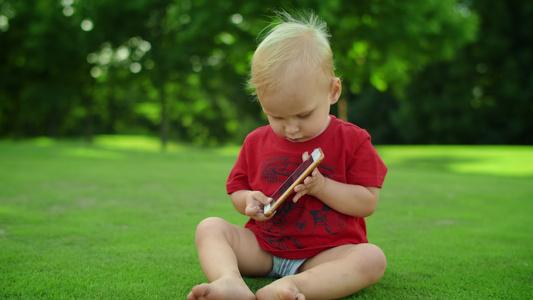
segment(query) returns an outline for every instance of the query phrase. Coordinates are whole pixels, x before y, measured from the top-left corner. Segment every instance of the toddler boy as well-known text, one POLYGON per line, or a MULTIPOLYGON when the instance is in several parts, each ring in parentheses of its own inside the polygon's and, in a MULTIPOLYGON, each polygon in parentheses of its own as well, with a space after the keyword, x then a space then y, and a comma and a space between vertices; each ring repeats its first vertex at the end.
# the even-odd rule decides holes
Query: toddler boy
POLYGON ((378 281, 382 276, 386 267, 386 259, 381 249, 368 243, 364 217, 370 216, 375 210, 387 169, 370 142, 370 136, 365 130, 330 115, 330 106, 338 101, 342 88, 340 79, 335 77, 332 53, 329 45, 326 24, 312 14, 301 21, 283 12, 284 21, 273 28, 257 48, 252 59, 250 82, 269 121, 269 125, 256 129, 247 136, 227 182, 227 191, 237 211, 250 217, 245 227, 237 226, 219 218, 209 218, 199 223, 196 234, 196 244, 201 265, 209 282, 195 286, 186 299, 334 299, 348 296, 378 281), (325 157, 321 165, 296 188, 294 193, 270 218, 264 215, 263 206, 273 201, 270 197, 309 152, 318 147, 322 148, 325 157), (242 280, 242 276, 269 276, 279 279, 257 291, 255 295, 242 280))

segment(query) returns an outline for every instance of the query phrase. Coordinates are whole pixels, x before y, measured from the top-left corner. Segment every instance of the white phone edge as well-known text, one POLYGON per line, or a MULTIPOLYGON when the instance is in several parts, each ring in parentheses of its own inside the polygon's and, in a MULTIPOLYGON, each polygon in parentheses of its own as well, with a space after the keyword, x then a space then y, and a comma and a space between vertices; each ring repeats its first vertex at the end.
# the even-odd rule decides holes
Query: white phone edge
MULTIPOLYGON (((312 152, 311 156, 314 162, 320 158, 321 154, 320 150, 317 148, 312 152)), ((271 208, 274 202, 264 205, 263 212, 268 212, 271 208)), ((275 200, 274 198, 273 201, 275 200)))

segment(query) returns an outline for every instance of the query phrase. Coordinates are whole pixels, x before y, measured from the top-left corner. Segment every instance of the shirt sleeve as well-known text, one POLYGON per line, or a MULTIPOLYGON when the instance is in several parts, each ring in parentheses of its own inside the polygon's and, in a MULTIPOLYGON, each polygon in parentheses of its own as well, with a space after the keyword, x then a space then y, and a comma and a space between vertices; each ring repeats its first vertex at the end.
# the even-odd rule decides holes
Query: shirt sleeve
POLYGON ((242 190, 251 190, 248 177, 248 168, 246 150, 246 140, 242 146, 238 156, 237 160, 230 173, 227 181, 226 186, 227 194, 231 194, 237 191, 242 190))
POLYGON ((386 166, 371 143, 371 139, 369 133, 365 131, 361 135, 359 141, 347 170, 347 177, 348 183, 366 186, 375 186, 381 189, 385 178, 385 176, 388 170, 386 166))

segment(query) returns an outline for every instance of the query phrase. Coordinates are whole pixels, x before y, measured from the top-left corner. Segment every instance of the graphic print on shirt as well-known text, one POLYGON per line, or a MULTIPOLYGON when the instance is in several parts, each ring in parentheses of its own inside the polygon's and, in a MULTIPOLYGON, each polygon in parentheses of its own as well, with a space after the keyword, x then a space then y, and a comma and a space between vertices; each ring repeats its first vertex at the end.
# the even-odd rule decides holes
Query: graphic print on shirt
MULTIPOLYGON (((275 217, 269 221, 260 223, 262 228, 267 232, 272 232, 272 235, 264 235, 263 238, 273 246, 280 250, 297 249, 302 249, 306 246, 300 241, 299 237, 308 236, 312 235, 317 230, 324 230, 330 235, 336 235, 346 231, 346 224, 343 215, 335 211, 321 201, 311 196, 304 195, 296 204, 291 201, 286 201, 277 212, 275 217)), ((262 170, 262 177, 268 182, 272 184, 279 182, 284 182, 297 168, 302 161, 301 157, 289 157, 285 156, 267 160, 263 165, 262 170)), ((322 164, 318 167, 321 174, 328 178, 334 177, 335 171, 327 165, 322 164)))
POLYGON ((342 233, 346 230, 345 216, 336 212, 316 198, 304 196, 296 203, 289 201, 284 203, 282 207, 270 221, 264 222, 260 222, 259 225, 264 231, 273 233, 271 235, 267 234, 263 235, 264 239, 273 246, 280 250, 297 249, 302 249, 306 246, 300 241, 299 237, 304 237, 313 235, 316 230, 323 230, 332 236, 342 233), (299 204, 307 197, 306 202, 311 203, 313 207, 306 207, 299 204))
MULTIPOLYGON (((298 167, 302 162, 301 157, 292 157, 284 156, 282 157, 272 158, 267 160, 262 167, 262 177, 269 183, 284 182, 298 167)), ((332 168, 325 165, 320 165, 319 170, 325 177, 330 178, 334 178, 334 171, 332 168)))

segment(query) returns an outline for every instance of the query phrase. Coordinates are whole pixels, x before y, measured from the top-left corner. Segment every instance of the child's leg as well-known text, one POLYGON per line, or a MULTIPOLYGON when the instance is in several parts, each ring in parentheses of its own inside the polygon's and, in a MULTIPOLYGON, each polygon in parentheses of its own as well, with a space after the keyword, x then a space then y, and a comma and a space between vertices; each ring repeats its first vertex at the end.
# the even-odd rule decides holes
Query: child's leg
POLYGON ((348 296, 360 290, 377 282, 382 276, 386 267, 386 259, 382 251, 377 246, 370 244, 361 244, 357 245, 346 245, 337 247, 327 250, 308 260, 302 265, 298 274, 281 278, 270 285, 258 291, 256 295, 258 300, 275 299, 296 299, 294 295, 303 294, 307 300, 312 299, 336 299, 348 296))
POLYGON ((218 218, 209 218, 199 223, 196 233, 196 245, 201 266, 210 283, 195 286, 188 296, 187 300, 204 299, 255 299, 255 295, 249 290, 240 274, 254 276, 266 276, 272 269, 272 256, 260 248, 254 234, 249 230, 218 218))

